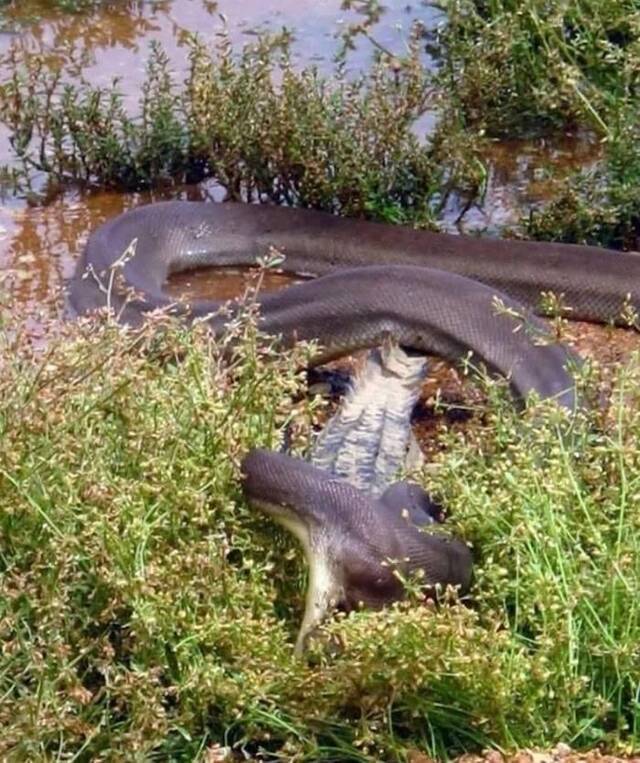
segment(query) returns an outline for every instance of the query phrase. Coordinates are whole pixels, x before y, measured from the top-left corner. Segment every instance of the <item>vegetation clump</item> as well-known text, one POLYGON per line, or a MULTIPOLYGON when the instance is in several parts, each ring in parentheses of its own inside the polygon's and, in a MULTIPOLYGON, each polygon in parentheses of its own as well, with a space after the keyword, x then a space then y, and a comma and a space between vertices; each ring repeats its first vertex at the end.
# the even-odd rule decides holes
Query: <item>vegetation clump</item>
POLYGON ((380 613, 362 612, 330 622, 325 629, 334 647, 319 638, 305 662, 294 659, 292 644, 299 621, 304 590, 301 561, 290 539, 244 504, 239 491, 238 463, 250 446, 275 447, 290 424, 294 443, 304 442, 312 414, 299 395, 305 348, 284 356, 256 332, 250 309, 226 337, 214 342, 201 325, 190 331, 161 317, 142 329, 126 330, 106 321, 70 325, 41 352, 29 348, 13 315, 5 314, 0 349, 0 532, 2 539, 0 587, 0 755, 10 758, 147 756, 200 759, 216 744, 300 759, 401 760, 416 747, 441 755, 488 746, 548 746, 561 739, 577 746, 602 743, 611 748, 636 748, 640 740, 640 568, 639 359, 619 370, 611 412, 576 422, 570 438, 551 407, 519 418, 496 392, 479 440, 454 438, 424 476, 426 486, 443 500, 452 513, 451 530, 473 544, 477 569, 471 601, 431 608, 413 600, 380 613))
POLYGON ((320 208, 342 214, 430 225, 453 191, 473 193, 483 177, 475 158, 461 160, 450 148, 456 137, 450 125, 427 144, 417 138, 412 126, 430 102, 417 37, 413 40, 410 53, 399 70, 382 61, 367 75, 353 81, 341 78, 328 83, 313 68, 297 72, 290 63, 288 34, 272 37, 263 36, 237 58, 224 35, 213 52, 193 37, 190 41, 190 70, 183 88, 176 88, 165 53, 153 44, 137 117, 129 115, 117 88, 99 89, 86 82, 67 83, 59 71, 51 72, 42 58, 15 64, 11 79, 4 84, 0 118, 11 128, 13 148, 29 174, 42 171, 59 183, 72 182, 128 189, 214 177, 232 199, 257 200, 320 208))
POLYGON ((583 1, 550 4, 544 0, 446 0, 440 5, 447 12, 447 20, 435 44, 442 63, 437 78, 466 128, 496 138, 525 138, 532 135, 552 137, 557 130, 598 135, 605 144, 602 159, 576 173, 570 183, 560 183, 542 208, 533 208, 523 221, 523 233, 528 237, 622 248, 636 248, 640 217, 640 206, 637 189, 640 184, 640 163, 637 150, 638 81, 640 74, 640 17, 637 5, 629 0, 583 1))
MULTIPOLYGON (((229 198, 320 208, 340 214, 434 227, 455 208, 461 217, 471 203, 481 203, 487 175, 481 156, 487 138, 553 136, 555 131, 589 131, 603 137, 605 158, 567 184, 559 183, 545 210, 534 208, 522 227, 527 236, 621 247, 633 246, 640 214, 634 188, 639 185, 635 149, 640 24, 634 4, 628 0, 548 5, 544 0, 489 0, 442 0, 446 21, 430 31, 418 23, 411 34, 406 55, 398 57, 378 45, 377 61, 360 79, 347 79, 339 63, 331 80, 320 76, 315 69, 296 70, 291 63, 289 34, 263 35, 237 55, 225 34, 211 51, 196 38, 189 40, 189 71, 185 83, 176 83, 161 47, 152 46, 138 110, 132 111, 117 87, 98 88, 83 80, 81 71, 61 72, 45 57, 17 51, 8 59, 11 75, 1 86, 0 119, 7 127, 27 185, 44 173, 54 185, 82 184, 127 190, 212 179, 226 189, 229 198), (438 126, 428 138, 421 136, 420 120, 427 110, 439 112, 438 126), (435 55, 436 70, 424 68, 424 44, 435 55)), ((363 21, 349 26, 345 34, 345 52, 362 33, 375 42, 373 28, 383 15, 378 1, 344 0, 344 8, 361 12, 363 21)))
POLYGON ((636 3, 631 0, 579 0, 569 3, 551 3, 541 0, 444 0, 441 5, 448 15, 439 43, 443 62, 441 78, 444 87, 459 105, 469 123, 480 126, 490 134, 514 137, 550 127, 573 128, 585 125, 601 133, 607 133, 611 117, 617 115, 621 104, 637 100, 637 83, 639 74, 640 18, 636 3))
MULTIPOLYGON (((586 242, 614 248, 637 248, 637 232, 640 227, 640 206, 636 190, 640 185, 637 132, 640 23, 637 5, 630 0, 584 1, 551 4, 544 0, 443 0, 434 5, 444 12, 444 21, 434 29, 422 28, 427 47, 439 65, 430 83, 447 107, 447 120, 458 126, 454 149, 460 155, 465 154, 464 134, 477 146, 478 136, 507 140, 535 137, 553 142, 556 134, 572 132, 579 141, 587 134, 601 138, 603 145, 602 159, 576 173, 568 184, 560 177, 544 203, 533 206, 522 221, 522 232, 528 237, 571 242, 586 242)), ((361 12, 365 21, 350 28, 346 43, 359 34, 372 38, 374 24, 380 19, 381 9, 377 0, 344 0, 343 6, 361 12)), ((553 180, 554 167, 544 168, 553 180)))
POLYGON ((616 249, 635 250, 640 249, 640 136, 635 111, 630 109, 621 115, 611 136, 607 143, 603 160, 592 167, 580 171, 545 205, 540 210, 532 210, 523 223, 524 235, 544 240, 557 240, 572 243, 588 243, 616 249))

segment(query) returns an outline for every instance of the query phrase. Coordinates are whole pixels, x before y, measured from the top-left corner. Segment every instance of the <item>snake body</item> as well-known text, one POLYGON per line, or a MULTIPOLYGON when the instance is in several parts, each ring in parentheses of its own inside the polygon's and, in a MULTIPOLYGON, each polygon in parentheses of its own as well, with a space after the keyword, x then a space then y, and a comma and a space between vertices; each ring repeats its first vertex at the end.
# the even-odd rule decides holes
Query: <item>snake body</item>
MULTIPOLYGON (((168 274, 197 267, 252 265, 273 246, 283 253, 287 270, 321 277, 260 298, 261 328, 268 334, 281 335, 286 343, 315 338, 322 346, 314 361, 320 363, 359 348, 375 346, 390 335, 403 345, 457 360, 469 351, 492 371, 509 377, 514 393, 520 398, 535 390, 542 398, 555 397, 570 408, 575 404, 572 379, 565 366, 574 357, 564 346, 539 341, 548 334, 546 327, 522 306, 534 307, 541 289, 562 290, 578 315, 594 319, 621 308, 624 301, 603 286, 600 292, 568 289, 562 257, 535 244, 523 244, 526 254, 523 280, 515 278, 516 257, 508 258, 502 241, 483 243, 490 254, 495 243, 500 255, 489 257, 490 267, 478 250, 478 240, 466 239, 472 250, 462 256, 464 249, 453 237, 396 227, 336 218, 322 213, 244 205, 165 202, 138 208, 107 222, 91 235, 70 286, 70 303, 80 313, 105 305, 105 295, 93 277, 82 278, 89 266, 96 274, 107 273, 133 240, 137 239, 136 254, 122 265, 123 281, 144 296, 127 302, 121 294, 111 293, 111 304, 124 320, 137 323, 145 312, 174 302, 163 290, 168 274), (504 308, 523 315, 525 330, 511 315, 497 314, 493 298, 501 289, 504 308), (544 276, 536 286, 527 282, 537 256, 544 276), (519 294, 521 304, 509 294, 519 294)), ((201 316, 216 312, 222 303, 204 300, 191 304, 190 315, 201 316)), ((225 318, 212 318, 213 328, 222 328, 225 318)), ((567 246, 569 256, 579 263, 579 253, 567 246)), ((640 276, 640 257, 635 263, 640 276)))
MULTIPOLYGON (((285 268, 316 279, 259 298, 261 329, 266 333, 281 336, 285 344, 306 339, 319 340, 318 363, 359 348, 376 346, 390 337, 411 348, 457 360, 470 353, 472 362, 481 362, 492 372, 507 376, 517 399, 534 392, 572 409, 577 404, 569 367, 576 358, 565 346, 547 340, 547 327, 534 316, 542 291, 562 293, 573 317, 593 321, 615 320, 626 304, 640 308, 640 256, 588 247, 459 237, 336 217, 318 212, 248 205, 165 202, 137 208, 108 221, 91 235, 68 292, 71 305, 79 314, 103 306, 107 299, 123 320, 137 324, 145 312, 173 303, 163 288, 169 273, 205 266, 252 265, 273 246, 285 255, 285 268), (126 297, 120 288, 104 288, 117 262, 122 280, 138 294, 126 297), (123 262, 120 257, 135 239, 135 255, 123 262), (495 295, 499 295, 503 308, 496 310, 495 295)), ((381 563, 390 556, 402 555, 402 574, 421 569, 428 585, 452 583, 465 588, 470 580, 471 557, 464 544, 416 530, 415 512, 406 516, 396 498, 374 499, 304 463, 281 454, 253 450, 243 462, 244 485, 248 498, 294 532, 305 546, 311 570, 305 617, 297 648, 332 603, 384 602, 401 594, 381 563)), ((197 300, 188 310, 191 317, 216 313, 221 303, 197 300)), ((228 319, 216 314, 210 318, 213 330, 221 330, 228 319)))

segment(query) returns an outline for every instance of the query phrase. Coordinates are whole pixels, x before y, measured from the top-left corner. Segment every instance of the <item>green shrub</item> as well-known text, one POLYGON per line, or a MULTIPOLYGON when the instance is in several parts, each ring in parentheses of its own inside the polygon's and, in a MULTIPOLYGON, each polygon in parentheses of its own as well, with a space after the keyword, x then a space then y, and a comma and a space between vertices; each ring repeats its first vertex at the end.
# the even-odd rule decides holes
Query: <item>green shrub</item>
POLYGON ((222 360, 223 345, 213 344, 203 330, 193 332, 169 323, 131 333, 111 324, 85 322, 67 330, 42 355, 32 352, 13 323, 3 331, 0 423, 1 575, 2 700, 0 707, 0 753, 34 761, 62 747, 94 759, 111 747, 128 756, 178 744, 195 749, 208 728, 221 738, 246 700, 245 681, 269 693, 280 679, 264 667, 280 654, 291 663, 279 610, 288 611, 280 600, 280 583, 291 590, 291 563, 282 564, 282 543, 273 543, 270 529, 240 502, 237 487, 238 462, 250 442, 274 446, 280 429, 298 407, 291 402, 300 382, 289 357, 278 360, 265 342, 258 344, 250 322, 231 333, 237 345, 230 359, 222 360))
POLYGON ((225 188, 230 198, 310 206, 344 214, 429 225, 451 192, 474 194, 484 175, 466 137, 464 159, 452 149, 458 133, 451 123, 427 145, 414 135, 413 124, 429 105, 425 74, 420 63, 419 39, 414 37, 409 54, 399 67, 382 58, 367 75, 351 82, 340 76, 329 82, 312 69, 297 71, 290 64, 288 34, 261 38, 236 57, 226 36, 210 51, 195 38, 190 40, 190 71, 182 89, 171 78, 168 59, 159 46, 153 44, 137 116, 129 116, 116 86, 103 90, 84 82, 72 83, 38 57, 14 59, 11 79, 4 84, 0 118, 11 129, 13 150, 22 161, 27 175, 43 171, 58 183, 96 184, 124 189, 213 178, 225 188))
POLYGON ((4 313, 0 360, 0 755, 6 759, 115 758, 201 759, 211 745, 242 745, 295 759, 402 760, 415 747, 443 755, 488 746, 549 746, 561 739, 573 744, 636 748, 640 741, 640 568, 639 359, 619 371, 612 410, 576 420, 570 436, 555 409, 537 409, 519 418, 495 391, 483 430, 449 439, 447 450, 424 472, 425 484, 452 510, 451 530, 473 543, 477 566, 471 606, 446 605, 437 610, 410 602, 380 613, 361 612, 326 625, 332 649, 323 638, 315 642, 306 663, 294 660, 292 643, 299 623, 304 591, 301 563, 291 541, 243 503, 238 488, 238 460, 251 445, 276 446, 285 425, 291 424, 295 443, 304 444, 313 412, 299 395, 304 351, 281 355, 257 335, 250 317, 238 322, 227 339, 215 344, 201 327, 191 331, 160 318, 141 330, 125 330, 102 320, 68 326, 41 351, 31 350, 14 315, 4 313))

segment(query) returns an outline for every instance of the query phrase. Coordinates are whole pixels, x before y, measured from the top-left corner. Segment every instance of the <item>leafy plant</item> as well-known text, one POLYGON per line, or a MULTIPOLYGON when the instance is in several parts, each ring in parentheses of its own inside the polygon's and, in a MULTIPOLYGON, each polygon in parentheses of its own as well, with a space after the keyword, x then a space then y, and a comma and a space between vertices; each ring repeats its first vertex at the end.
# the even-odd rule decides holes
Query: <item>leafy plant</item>
POLYGON ((148 757, 201 759, 225 745, 300 760, 403 760, 417 747, 440 757, 484 747, 551 746, 560 738, 576 746, 601 744, 611 749, 636 749, 640 741, 640 595, 640 467, 637 443, 640 432, 640 358, 618 369, 611 409, 578 417, 568 433, 565 419, 554 407, 538 406, 518 417, 499 389, 488 386, 488 409, 482 429, 444 439, 446 446, 424 474, 425 485, 451 510, 450 530, 473 544, 476 567, 472 601, 433 608, 410 601, 382 612, 359 612, 329 622, 304 662, 294 659, 292 645, 303 603, 302 565, 291 539, 245 505, 238 488, 238 461, 250 446, 276 446, 286 425, 302 446, 314 413, 299 395, 305 349, 285 355, 257 333, 250 307, 225 337, 214 342, 201 325, 191 331, 161 317, 134 332, 105 321, 83 321, 64 327, 43 352, 28 345, 13 309, 4 311, 0 356, 0 538, 0 755, 9 759, 148 757))
POLYGON ((77 85, 66 82, 59 71, 50 72, 42 58, 15 63, 11 80, 4 85, 1 117, 11 130, 13 147, 28 174, 43 171, 59 183, 89 183, 121 188, 133 188, 212 177, 224 187, 231 198, 310 206, 345 214, 430 225, 451 193, 474 195, 484 176, 467 140, 465 158, 450 153, 456 138, 455 130, 438 131, 429 145, 419 141, 413 131, 415 120, 427 109, 429 93, 420 60, 419 39, 414 37, 409 55, 398 69, 382 58, 369 74, 355 81, 322 79, 313 68, 298 72, 290 65, 288 34, 274 37, 262 37, 236 58, 227 37, 222 37, 213 53, 195 38, 190 41, 190 73, 182 90, 172 81, 167 58, 158 45, 153 45, 137 118, 128 115, 116 86, 105 91, 85 83, 77 85))

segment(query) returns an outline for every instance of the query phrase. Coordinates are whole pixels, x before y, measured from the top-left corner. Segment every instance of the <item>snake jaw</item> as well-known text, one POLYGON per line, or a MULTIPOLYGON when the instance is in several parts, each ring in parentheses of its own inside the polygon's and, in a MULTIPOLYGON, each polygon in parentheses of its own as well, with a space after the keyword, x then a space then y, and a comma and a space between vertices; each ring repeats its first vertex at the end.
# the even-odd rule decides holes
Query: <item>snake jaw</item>
POLYGON ((344 591, 339 572, 323 544, 309 543, 304 549, 309 569, 309 575, 305 605, 305 611, 294 649, 294 653, 298 658, 303 655, 307 639, 331 611, 335 609, 344 597, 344 591))
POLYGON ((345 597, 344 588, 338 566, 332 560, 326 535, 321 528, 316 528, 304 520, 300 514, 283 504, 252 498, 251 503, 269 516, 293 535, 300 543, 303 549, 309 572, 304 614, 293 653, 300 658, 304 651, 307 639, 327 616, 333 610, 340 604, 345 597))

